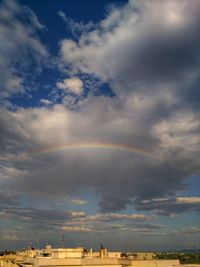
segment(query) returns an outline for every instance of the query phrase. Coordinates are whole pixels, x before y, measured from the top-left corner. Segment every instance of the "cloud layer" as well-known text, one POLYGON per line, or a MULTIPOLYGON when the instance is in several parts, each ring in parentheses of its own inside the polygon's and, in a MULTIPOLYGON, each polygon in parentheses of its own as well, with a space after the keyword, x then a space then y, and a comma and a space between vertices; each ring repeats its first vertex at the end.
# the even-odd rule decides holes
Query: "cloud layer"
MULTIPOLYGON (((188 212, 199 212, 199 195, 184 196, 190 186, 186 182, 200 171, 200 139, 199 94, 197 89, 200 78, 200 56, 199 52, 200 42, 200 5, 198 0, 178 1, 130 1, 122 7, 113 6, 108 9, 106 17, 97 24, 76 23, 67 18, 63 12, 59 12, 60 17, 72 28, 73 38, 58 40, 57 70, 61 73, 55 80, 51 94, 46 99, 42 94, 38 106, 25 108, 8 103, 1 108, 0 118, 1 154, 1 184, 8 189, 7 193, 2 191, 0 195, 0 206, 3 210, 2 217, 6 215, 22 221, 38 223, 42 225, 41 221, 48 222, 57 229, 68 232, 87 232, 120 229, 145 232, 163 227, 149 222, 152 217, 136 213, 118 213, 129 208, 139 211, 171 216, 188 212), (56 212, 48 206, 44 209, 28 206, 22 208, 23 198, 27 193, 31 199, 39 198, 52 199, 63 201, 66 197, 72 205, 82 207, 81 211, 66 209, 56 212), (55 152, 49 148, 73 144, 89 144, 94 142, 133 147, 147 153, 131 153, 110 148, 99 148, 71 149, 55 152), (99 213, 92 215, 83 211, 90 201, 98 202, 99 213), (104 94, 101 86, 105 86, 104 92, 110 90, 112 94, 104 94), (88 199, 92 191, 93 199, 88 199), (138 220, 143 222, 139 227, 138 220), (85 197, 79 199, 78 194, 85 197), (102 94, 97 94, 98 89, 102 94)), ((29 8, 21 7, 17 2, 3 1, 0 7, 1 22, 0 35, 5 41, 0 44, 1 72, 1 90, 3 99, 15 93, 29 93, 35 88, 25 87, 26 80, 34 63, 39 71, 45 66, 44 62, 50 56, 36 33, 45 29, 36 16, 29 8)), ((185 228, 185 233, 196 228, 185 228)))

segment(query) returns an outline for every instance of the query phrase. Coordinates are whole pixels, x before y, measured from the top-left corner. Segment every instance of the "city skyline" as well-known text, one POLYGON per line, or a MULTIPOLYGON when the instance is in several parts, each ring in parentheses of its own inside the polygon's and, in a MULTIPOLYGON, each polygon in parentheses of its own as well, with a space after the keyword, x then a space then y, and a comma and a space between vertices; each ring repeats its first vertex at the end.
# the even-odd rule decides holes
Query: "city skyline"
POLYGON ((57 246, 61 244, 63 235, 66 247, 82 246, 97 249, 101 243, 110 250, 131 251, 145 251, 200 248, 200 230, 200 111, 200 93, 199 88, 200 70, 200 2, 196 0, 156 0, 118 0, 76 1, 52 0, 35 1, 27 0, 2 0, 0 4, 0 98, 1 103, 0 124, 1 143, 0 210, 0 250, 23 248, 29 241, 35 246, 48 243, 57 246))

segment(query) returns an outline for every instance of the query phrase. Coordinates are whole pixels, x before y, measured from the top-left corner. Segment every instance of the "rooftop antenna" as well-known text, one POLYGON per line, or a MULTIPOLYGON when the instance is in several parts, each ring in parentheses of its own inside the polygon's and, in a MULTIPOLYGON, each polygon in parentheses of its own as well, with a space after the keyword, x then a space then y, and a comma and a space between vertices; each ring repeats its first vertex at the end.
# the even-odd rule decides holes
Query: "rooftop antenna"
POLYGON ((64 249, 65 243, 65 235, 63 233, 61 241, 61 245, 64 249))
POLYGON ((40 243, 38 238, 36 241, 36 248, 39 249, 39 243, 40 243))

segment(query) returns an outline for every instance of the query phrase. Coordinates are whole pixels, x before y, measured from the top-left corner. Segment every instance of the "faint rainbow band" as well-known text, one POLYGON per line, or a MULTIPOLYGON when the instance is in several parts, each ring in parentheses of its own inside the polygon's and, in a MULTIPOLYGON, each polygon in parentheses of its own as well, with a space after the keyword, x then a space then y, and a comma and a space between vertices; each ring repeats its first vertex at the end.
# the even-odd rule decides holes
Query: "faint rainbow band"
POLYGON ((84 143, 66 144, 62 144, 51 146, 46 147, 35 150, 29 153, 32 155, 48 154, 56 152, 61 152, 67 150, 68 150, 89 149, 114 150, 126 152, 130 153, 139 154, 149 157, 155 157, 154 153, 151 151, 147 150, 143 148, 136 147, 130 146, 123 144, 109 143, 93 142, 91 143, 84 143))

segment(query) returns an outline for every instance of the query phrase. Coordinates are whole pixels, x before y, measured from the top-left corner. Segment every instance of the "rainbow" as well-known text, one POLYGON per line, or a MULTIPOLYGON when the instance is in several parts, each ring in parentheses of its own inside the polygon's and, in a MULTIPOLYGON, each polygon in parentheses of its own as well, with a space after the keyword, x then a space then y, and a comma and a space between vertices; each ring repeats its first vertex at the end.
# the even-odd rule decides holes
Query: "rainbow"
POLYGON ((66 144, 62 144, 46 147, 36 150, 30 152, 31 155, 50 154, 50 153, 61 152, 68 150, 82 150, 89 149, 111 150, 122 151, 122 152, 138 154, 148 157, 155 157, 154 153, 152 151, 148 151, 142 148, 130 146, 124 144, 108 143, 97 142, 94 142, 90 143, 84 143, 66 144))

